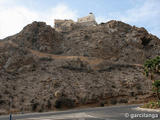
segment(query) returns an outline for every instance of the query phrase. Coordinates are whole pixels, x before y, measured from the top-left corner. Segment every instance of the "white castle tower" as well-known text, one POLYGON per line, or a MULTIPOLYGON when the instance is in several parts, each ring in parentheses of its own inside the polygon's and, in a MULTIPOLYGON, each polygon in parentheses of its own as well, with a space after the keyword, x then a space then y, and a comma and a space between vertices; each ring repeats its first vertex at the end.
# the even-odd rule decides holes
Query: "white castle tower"
POLYGON ((89 15, 81 18, 78 18, 77 22, 79 23, 88 22, 95 22, 95 17, 93 13, 89 13, 89 15))

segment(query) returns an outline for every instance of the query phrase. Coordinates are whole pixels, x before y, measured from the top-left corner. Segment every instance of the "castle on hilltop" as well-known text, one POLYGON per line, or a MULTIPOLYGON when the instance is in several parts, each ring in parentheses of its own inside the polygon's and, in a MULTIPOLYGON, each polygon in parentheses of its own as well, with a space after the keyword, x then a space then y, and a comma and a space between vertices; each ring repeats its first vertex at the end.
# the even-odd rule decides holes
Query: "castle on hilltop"
POLYGON ((94 14, 93 13, 89 13, 89 15, 84 17, 80 18, 77 19, 77 22, 75 22, 72 20, 65 20, 55 19, 54 22, 56 32, 57 31, 61 31, 59 32, 64 31, 69 31, 73 29, 73 27, 78 26, 86 27, 87 26, 96 26, 97 25, 94 14))
POLYGON ((94 24, 95 20, 95 17, 93 13, 89 13, 89 15, 81 18, 78 18, 77 22, 80 23, 84 23, 93 22, 94 24))

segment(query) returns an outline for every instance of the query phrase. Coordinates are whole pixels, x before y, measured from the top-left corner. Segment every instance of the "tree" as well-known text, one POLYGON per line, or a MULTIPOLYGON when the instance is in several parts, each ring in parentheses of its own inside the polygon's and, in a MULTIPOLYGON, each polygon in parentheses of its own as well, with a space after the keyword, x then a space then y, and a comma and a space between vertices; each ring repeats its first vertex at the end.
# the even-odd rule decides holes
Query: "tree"
POLYGON ((160 99, 160 80, 155 80, 152 85, 153 85, 153 91, 157 93, 156 94, 159 101, 160 99))
POLYGON ((152 59, 147 60, 144 64, 144 71, 146 76, 151 78, 154 92, 156 92, 156 94, 159 101, 160 99, 160 80, 155 80, 154 78, 154 74, 160 74, 160 56, 158 56, 152 59))
POLYGON ((146 76, 148 76, 146 77, 151 76, 151 81, 153 79, 153 75, 156 73, 158 73, 159 75, 160 71, 160 56, 158 56, 155 58, 147 60, 144 64, 144 70, 146 76))

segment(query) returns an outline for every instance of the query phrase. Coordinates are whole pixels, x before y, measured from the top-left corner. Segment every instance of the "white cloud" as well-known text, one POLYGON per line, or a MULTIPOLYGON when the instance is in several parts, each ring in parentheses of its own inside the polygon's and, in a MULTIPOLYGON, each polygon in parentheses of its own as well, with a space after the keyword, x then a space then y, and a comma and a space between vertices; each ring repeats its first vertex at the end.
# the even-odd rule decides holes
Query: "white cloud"
POLYGON ((99 23, 102 22, 110 20, 118 20, 129 23, 130 24, 135 25, 140 27, 144 27, 148 29, 147 30, 153 34, 158 35, 156 36, 160 37, 160 21, 159 23, 160 17, 160 0, 144 0, 143 4, 142 5, 138 5, 140 0, 133 0, 134 7, 124 12, 114 12, 108 13, 107 18, 102 16, 97 18, 97 19, 99 23))
POLYGON ((35 20, 37 20, 39 16, 38 15, 36 12, 30 11, 27 9, 23 7, 15 7, 13 8, 5 9, 0 11, 0 38, 2 38, 6 37, 10 35, 12 35, 20 31, 26 24, 30 23, 35 20))
POLYGON ((53 26, 54 19, 69 19, 76 20, 77 18, 77 12, 73 10, 72 10, 67 6, 64 4, 58 4, 57 6, 53 8, 49 11, 47 16, 45 18, 46 20, 44 21, 48 22, 46 23, 53 26))
MULTIPOLYGON (((43 21, 52 26, 54 25, 54 19, 71 19, 76 20, 78 16, 77 11, 70 9, 67 5, 63 4, 59 4, 55 6, 52 8, 50 8, 44 12, 40 12, 35 10, 32 10, 23 6, 18 6, 17 4, 19 0, 0 0, 0 39, 19 32, 22 28, 33 21, 43 21)), ((97 16, 96 19, 98 23, 102 22, 106 22, 109 20, 115 19, 116 20, 120 20, 127 23, 138 26, 142 26, 146 28, 152 33, 160 37, 160 21, 159 23, 160 15, 160 0, 142 0, 145 2, 138 2, 141 0, 129 0, 133 2, 134 7, 124 12, 114 12, 109 13, 105 16, 97 16)), ((30 1, 33 2, 32 0, 30 1)))
POLYGON ((5 0, 0 0, 0 4, 4 4, 5 2, 5 0))
MULTIPOLYGON (((129 23, 136 22, 144 21, 155 18, 156 17, 160 17, 160 0, 145 0, 144 4, 142 6, 138 6, 138 8, 135 3, 135 7, 132 8, 127 10, 128 11, 121 13, 123 12, 114 12, 108 13, 107 18, 107 19, 104 20, 108 20, 114 19, 121 20, 125 22, 131 22, 129 23)), ((102 18, 99 20, 102 20, 103 20, 103 22, 105 17, 101 17, 103 16, 99 17, 102 18)), ((133 1, 136 2, 136 1, 137 0, 133 1)))
POLYGON ((100 16, 96 17, 97 24, 98 23, 106 22, 107 20, 107 18, 102 16, 100 16))
POLYGON ((27 8, 23 6, 15 6, 15 5, 11 7, 12 6, 5 6, 7 0, 0 0, 0 39, 2 39, 8 36, 18 33, 19 31, 23 29, 23 27, 30 23, 34 21, 41 21, 48 22, 46 23, 53 26, 54 22, 54 19, 76 19, 77 17, 76 12, 67 7, 65 4, 59 4, 56 6, 48 10, 47 11, 46 13, 34 11, 27 8))
POLYGON ((154 20, 154 18, 156 18, 160 16, 160 6, 159 8, 160 4, 160 1, 158 0, 146 0, 144 4, 140 7, 137 8, 136 6, 135 8, 128 10, 125 14, 127 15, 121 16, 121 18, 123 21, 132 22, 136 22, 145 21, 154 20))

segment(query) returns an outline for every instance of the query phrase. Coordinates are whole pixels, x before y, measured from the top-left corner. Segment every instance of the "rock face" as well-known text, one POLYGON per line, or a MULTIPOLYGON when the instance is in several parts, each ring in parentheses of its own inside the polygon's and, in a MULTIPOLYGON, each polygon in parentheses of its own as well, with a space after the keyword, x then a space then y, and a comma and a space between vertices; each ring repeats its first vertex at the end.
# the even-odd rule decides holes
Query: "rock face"
MULTIPOLYGON (((144 28, 141 28, 133 27, 127 24, 117 21, 110 21, 110 22, 96 26, 91 26, 84 29, 73 30, 68 34, 64 34, 64 43, 65 47, 64 54, 71 55, 78 55, 91 57, 95 57, 107 59, 107 60, 114 59, 118 62, 136 63, 140 63, 142 64, 146 58, 152 57, 152 54, 147 53, 150 51, 158 52, 158 50, 152 50, 154 49, 158 49, 159 39, 154 36, 149 34, 144 28), (136 59, 139 58, 140 56, 140 59, 136 59), (72 44, 72 46, 69 45, 72 44)), ((157 55, 160 53, 154 53, 157 55)))
POLYGON ((45 22, 33 22, 33 23, 26 26, 22 31, 12 38, 15 43, 22 47, 26 47, 31 49, 49 53, 58 54, 62 51, 60 51, 61 43, 61 35, 52 28, 44 23, 45 22))
POLYGON ((12 101, 11 111, 15 112, 26 111, 45 111, 57 108, 70 107, 104 102, 105 104, 128 103, 138 103, 146 101, 153 96, 151 89, 151 81, 143 75, 143 64, 146 59, 160 55, 160 40, 155 36, 149 33, 143 28, 138 28, 134 26, 131 26, 122 22, 113 20, 111 21, 94 26, 82 26, 78 24, 69 25, 69 29, 64 29, 58 32, 51 27, 42 22, 33 22, 32 24, 28 25, 19 33, 0 41, 0 111, 9 111, 9 106, 12 101))

